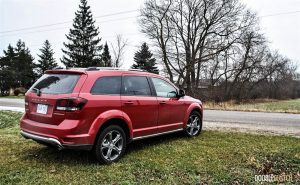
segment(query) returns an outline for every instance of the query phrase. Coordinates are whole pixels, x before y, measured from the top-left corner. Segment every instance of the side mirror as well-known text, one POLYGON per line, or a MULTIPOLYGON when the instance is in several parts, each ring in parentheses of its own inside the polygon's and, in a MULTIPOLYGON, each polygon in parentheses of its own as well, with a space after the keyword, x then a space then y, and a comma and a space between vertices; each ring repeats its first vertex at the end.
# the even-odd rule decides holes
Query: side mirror
POLYGON ((181 90, 180 88, 179 93, 177 96, 180 98, 180 97, 184 97, 185 96, 185 92, 182 88, 181 90))

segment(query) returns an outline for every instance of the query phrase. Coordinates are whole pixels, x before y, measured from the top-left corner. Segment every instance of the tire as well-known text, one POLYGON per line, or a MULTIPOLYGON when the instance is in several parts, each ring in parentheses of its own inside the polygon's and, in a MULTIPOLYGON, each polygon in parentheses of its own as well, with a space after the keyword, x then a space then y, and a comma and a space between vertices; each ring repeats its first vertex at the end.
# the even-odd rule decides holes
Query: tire
POLYGON ((93 152, 96 159, 99 163, 104 164, 109 164, 118 161, 124 153, 126 148, 126 136, 123 129, 120 126, 116 125, 110 125, 102 131, 96 141, 93 152))
POLYGON ((192 137, 196 136, 200 134, 202 130, 202 119, 200 113, 197 111, 192 111, 190 115, 185 129, 185 133, 188 137, 192 137))

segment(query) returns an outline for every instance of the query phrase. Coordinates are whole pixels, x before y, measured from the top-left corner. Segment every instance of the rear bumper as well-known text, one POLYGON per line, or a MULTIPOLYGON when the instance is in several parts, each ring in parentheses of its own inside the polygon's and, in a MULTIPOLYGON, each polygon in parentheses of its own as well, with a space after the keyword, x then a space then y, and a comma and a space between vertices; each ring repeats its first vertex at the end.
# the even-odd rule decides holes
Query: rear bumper
POLYGON ((93 146, 94 145, 88 144, 76 145, 74 144, 63 144, 58 140, 54 138, 49 137, 41 136, 34 134, 21 130, 20 134, 25 138, 27 139, 31 139, 40 143, 53 146, 58 148, 59 150, 66 149, 84 150, 91 150, 93 146))
POLYGON ((23 131, 20 132, 20 133, 23 137, 27 139, 31 139, 35 141, 47 144, 54 146, 56 146, 59 150, 63 149, 63 147, 61 143, 56 139, 47 137, 40 136, 33 134, 23 131))
POLYGON ((20 125, 21 133, 25 138, 31 139, 43 144, 54 146, 60 149, 75 149, 88 150, 92 149, 94 141, 92 136, 83 129, 82 126, 86 126, 85 122, 81 122, 78 120, 65 120, 58 125, 45 124, 28 119, 25 113, 20 121, 20 125))

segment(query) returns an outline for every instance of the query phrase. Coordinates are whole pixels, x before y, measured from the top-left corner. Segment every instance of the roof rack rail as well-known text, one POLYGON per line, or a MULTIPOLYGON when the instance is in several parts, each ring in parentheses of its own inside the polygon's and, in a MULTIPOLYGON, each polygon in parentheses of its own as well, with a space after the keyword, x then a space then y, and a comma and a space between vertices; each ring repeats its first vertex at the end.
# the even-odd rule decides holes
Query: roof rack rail
POLYGON ((85 68, 79 68, 73 67, 75 68, 67 68, 65 69, 76 70, 83 71, 87 69, 85 68))
POLYGON ((94 71, 95 69, 95 71, 100 69, 96 68, 98 67, 89 67, 85 70, 88 71, 94 71))
POLYGON ((86 68, 86 71, 90 71, 105 70, 119 70, 132 71, 147 72, 146 70, 138 69, 119 68, 113 67, 90 67, 86 68))
POLYGON ((56 67, 55 67, 49 70, 59 70, 66 69, 60 66, 56 67))
POLYGON ((148 72, 146 70, 140 69, 128 69, 128 71, 135 71, 144 72, 148 72))

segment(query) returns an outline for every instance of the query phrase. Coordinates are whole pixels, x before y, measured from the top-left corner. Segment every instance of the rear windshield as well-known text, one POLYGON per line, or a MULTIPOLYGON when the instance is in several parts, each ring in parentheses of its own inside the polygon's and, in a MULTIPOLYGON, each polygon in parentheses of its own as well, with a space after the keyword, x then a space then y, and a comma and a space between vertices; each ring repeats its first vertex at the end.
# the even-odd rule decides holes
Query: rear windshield
POLYGON ((67 94, 72 93, 74 88, 78 81, 80 77, 80 75, 72 74, 45 74, 31 87, 30 91, 33 92, 37 92, 35 91, 40 90, 41 93, 50 94, 67 94))

